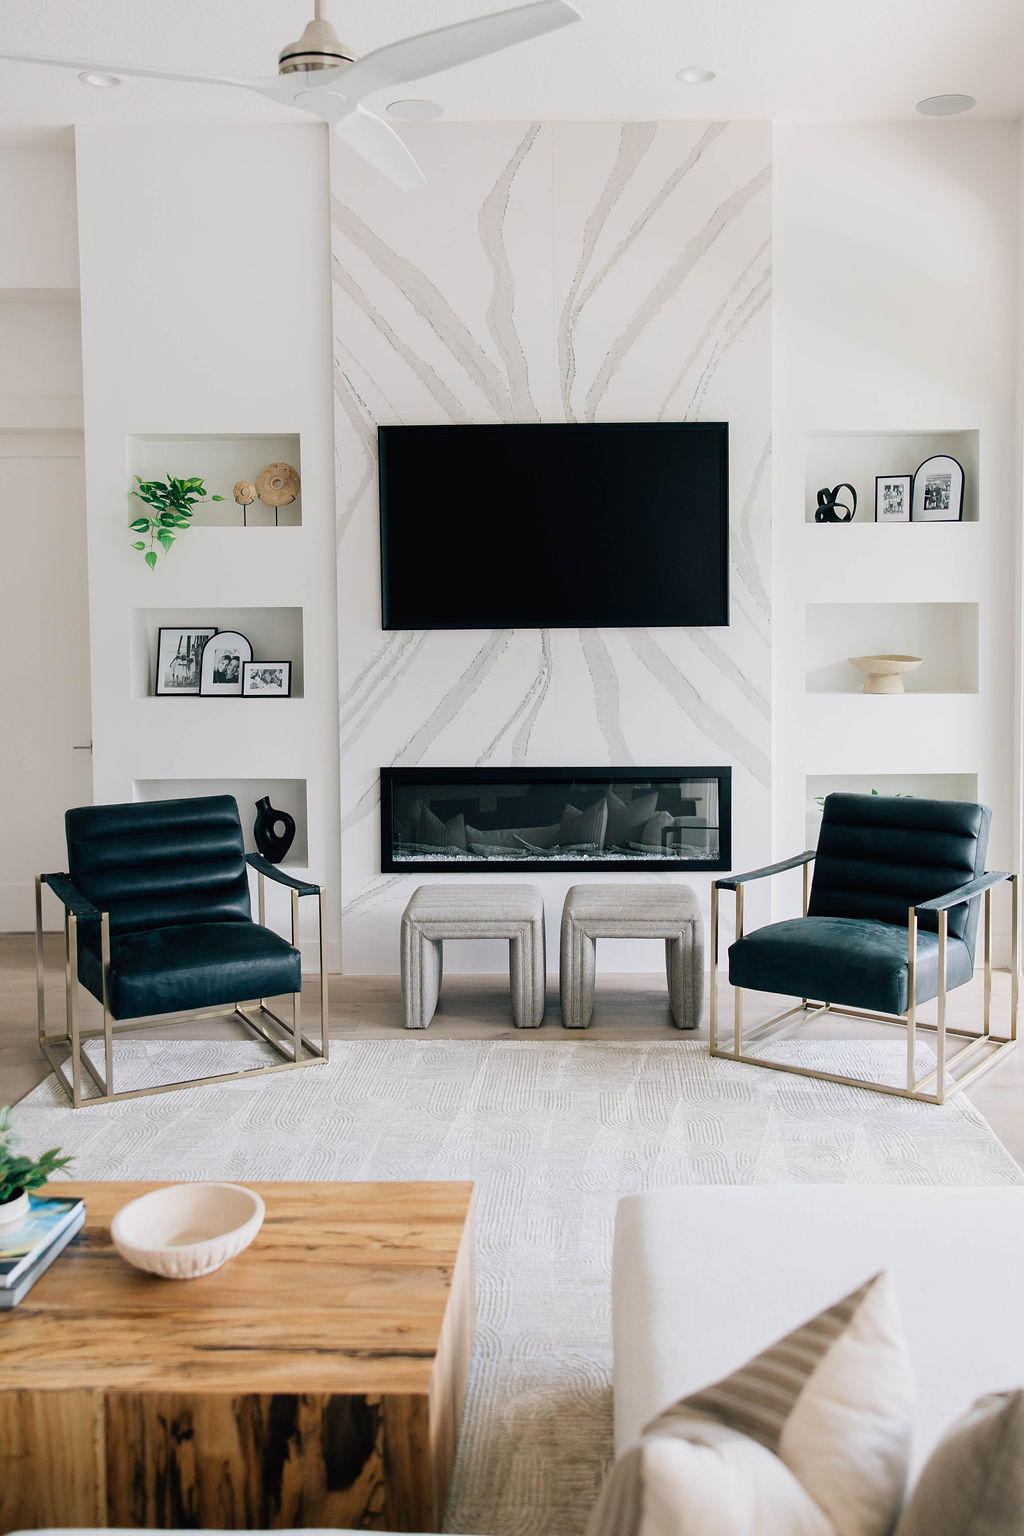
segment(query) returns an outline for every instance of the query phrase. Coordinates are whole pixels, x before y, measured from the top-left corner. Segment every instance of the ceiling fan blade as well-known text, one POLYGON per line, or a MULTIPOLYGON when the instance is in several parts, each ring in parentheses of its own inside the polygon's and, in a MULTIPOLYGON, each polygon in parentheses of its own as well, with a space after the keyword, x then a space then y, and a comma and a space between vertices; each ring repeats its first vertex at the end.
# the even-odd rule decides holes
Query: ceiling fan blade
POLYGON ((249 88, 257 88, 273 82, 253 79, 194 74, 139 67, 122 64, 4 52, 0 52, 0 61, 11 61, 65 68, 80 72, 87 72, 104 75, 127 76, 178 82, 225 85, 249 88))
POLYGON ((409 191, 424 185, 426 178, 400 136, 379 117, 358 106, 334 123, 334 132, 375 169, 390 179, 400 190, 409 191))
POLYGON ((502 50, 515 44, 580 20, 580 14, 565 0, 537 0, 533 3, 422 33, 375 50, 341 70, 339 82, 349 99, 358 100, 379 89, 418 79, 502 50))

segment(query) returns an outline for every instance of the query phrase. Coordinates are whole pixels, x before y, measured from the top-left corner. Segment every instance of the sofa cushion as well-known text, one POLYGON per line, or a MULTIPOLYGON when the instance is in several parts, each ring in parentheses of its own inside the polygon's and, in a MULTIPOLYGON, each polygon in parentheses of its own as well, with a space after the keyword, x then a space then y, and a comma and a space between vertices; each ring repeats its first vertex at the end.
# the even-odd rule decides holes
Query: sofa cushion
POLYGON ((927 1463, 897 1528, 896 1536, 1018 1536, 1024 1529, 1024 1390, 983 1396, 947 1433, 927 1463))
POLYGON ((645 1437, 623 1453, 615 1465, 588 1523, 585 1536, 836 1536, 833 1524, 777 1456, 747 1437, 712 1421, 680 1421, 671 1431, 645 1437))
POLYGON ((883 1273, 804 1323, 725 1378, 686 1397, 647 1424, 640 1441, 617 1462, 594 1512, 587 1536, 655 1536, 655 1532, 720 1532, 722 1536, 752 1536, 759 1529, 781 1536, 812 1531, 838 1536, 889 1536, 902 1502, 908 1462, 913 1398, 912 1373, 891 1282, 883 1273), (761 1452, 777 1460, 791 1477, 772 1473, 761 1452), (717 1462, 722 1482, 716 1490, 714 1471, 717 1462))
MULTIPOLYGON (((729 948, 729 980, 734 986, 895 1014, 905 1013, 909 999, 908 929, 869 919, 809 916, 767 925, 743 937, 729 948)), ((917 948, 917 999, 920 1003, 938 996, 938 937, 919 928, 917 948)), ((947 989, 952 989, 972 979, 973 963, 966 943, 950 937, 947 949, 947 989)))
MULTIPOLYGON (((708 1185, 657 1189, 621 1200, 616 1217, 613 1277, 615 1447, 624 1451, 661 1409, 735 1369, 764 1343, 859 1284, 865 1274, 885 1268, 895 1283, 918 1386, 912 1469, 920 1467, 963 1407, 994 1387, 1024 1383, 1024 1311, 1020 1304, 1020 1275, 1024 1267, 1024 1194, 1020 1171, 1007 1152, 1001 1187, 978 1187, 976 1163, 952 1161, 943 1175, 963 1186, 752 1183, 747 1186, 708 1185), (983 1285, 983 1303, 964 1303, 983 1285)), ((835 1147, 833 1181, 855 1177, 848 1158, 858 1136, 873 1137, 872 1105, 864 1094, 864 1117, 858 1130, 847 1115, 835 1147)), ((904 1134, 912 1146, 921 1135, 944 1140, 943 1120, 952 1110, 908 1104, 904 1134)), ((852 1097, 854 1091, 782 1078, 787 1094, 796 1094, 813 1118, 837 1095, 852 1097)), ((749 1147, 750 1178, 770 1178, 771 1164, 759 1142, 749 1147)))
MULTIPOLYGON (((301 963, 299 951, 270 930, 250 922, 219 922, 159 928, 113 936, 111 944, 111 1011, 117 1020, 223 1005, 301 990, 301 963)), ((79 948, 79 979, 94 996, 102 1001, 102 973, 98 942, 90 936, 79 948)))

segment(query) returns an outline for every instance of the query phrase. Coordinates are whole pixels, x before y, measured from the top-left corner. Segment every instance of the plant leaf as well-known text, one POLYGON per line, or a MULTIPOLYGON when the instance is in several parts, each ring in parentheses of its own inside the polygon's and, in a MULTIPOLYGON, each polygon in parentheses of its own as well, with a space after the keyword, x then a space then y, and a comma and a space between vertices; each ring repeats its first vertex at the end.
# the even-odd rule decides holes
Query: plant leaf
POLYGON ((161 544, 165 551, 169 550, 175 539, 175 535, 168 531, 161 530, 156 533, 157 541, 161 544))
POLYGON ((150 518, 138 518, 131 522, 129 526, 131 531, 140 532, 148 532, 150 525, 150 518))
POLYGON ((141 541, 132 543, 131 547, 136 550, 144 550, 146 546, 144 541, 141 541))
POLYGON ((157 560, 157 552, 154 550, 150 550, 145 554, 144 559, 151 569, 155 568, 157 560))
POLYGON ((214 502, 221 502, 225 500, 224 496, 216 495, 212 495, 210 500, 214 502))

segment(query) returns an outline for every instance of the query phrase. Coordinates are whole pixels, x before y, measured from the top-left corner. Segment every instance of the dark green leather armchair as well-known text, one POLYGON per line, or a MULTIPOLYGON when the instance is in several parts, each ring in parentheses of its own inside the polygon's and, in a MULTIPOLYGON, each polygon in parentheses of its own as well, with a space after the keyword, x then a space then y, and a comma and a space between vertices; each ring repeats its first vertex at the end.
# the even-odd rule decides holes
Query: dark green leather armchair
POLYGON ((984 873, 991 812, 980 804, 917 798, 836 793, 826 798, 817 849, 766 868, 714 881, 712 896, 711 1052, 715 1056, 938 1103, 980 1075, 1017 1042, 1017 877, 1004 872, 984 873), (832 1012, 905 1026, 907 1034, 907 1070, 904 1084, 870 1082, 750 1054, 750 1045, 768 1041, 806 1018, 832 1012), (991 890, 1008 880, 1012 895, 1011 1021, 1007 1037, 991 1033, 991 890), (803 867, 804 915, 743 933, 743 889, 751 881, 803 867), (731 1044, 721 1044, 716 995, 720 891, 736 894, 736 940, 728 950, 729 980, 735 992, 731 1044), (946 1025, 946 993, 973 979, 979 920, 984 907, 984 993, 982 1030, 976 1031, 946 1025), (745 1034, 743 1020, 743 991, 749 990, 798 996, 800 1002, 745 1034), (921 1028, 936 1035, 936 1068, 916 1077, 915 1036, 921 1028), (937 1022, 924 1022, 916 1014, 920 1004, 937 999, 937 1022), (947 1058, 948 1035, 967 1038, 967 1045, 947 1058), (972 1055, 979 1058, 956 1078, 951 1069, 972 1055))
POLYGON ((327 980, 324 958, 324 892, 320 886, 295 880, 259 856, 245 854, 237 803, 227 795, 76 808, 66 813, 69 874, 43 874, 36 880, 36 961, 40 1045, 76 1107, 185 1086, 181 1081, 152 1088, 116 1092, 114 1035, 120 1030, 229 1012, 275 1050, 280 1061, 223 1076, 240 1077, 305 1065, 328 1059, 327 980), (48 1035, 46 1026, 42 942, 42 898, 44 886, 64 905, 66 952, 66 1018, 64 1034, 48 1035), (320 1039, 316 1045, 301 1032, 301 961, 298 946, 298 901, 305 895, 317 896, 319 910, 320 972, 320 1039), (265 879, 269 877, 290 890, 292 924, 291 943, 265 926, 265 879), (103 1006, 102 1029, 81 1028, 77 982, 103 1006), (266 1003, 267 997, 292 996, 292 1020, 281 1019, 266 1003), (259 875, 259 923, 252 921, 248 867, 259 875), (103 1068, 85 1046, 94 1040, 102 1040, 103 1068), (84 1080, 91 1079, 95 1091, 83 1093, 84 1080))

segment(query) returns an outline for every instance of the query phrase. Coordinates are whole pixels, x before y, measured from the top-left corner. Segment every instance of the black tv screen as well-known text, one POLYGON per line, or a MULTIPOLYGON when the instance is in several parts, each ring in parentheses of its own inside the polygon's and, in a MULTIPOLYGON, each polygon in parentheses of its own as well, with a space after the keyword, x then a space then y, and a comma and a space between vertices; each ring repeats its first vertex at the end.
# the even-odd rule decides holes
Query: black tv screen
POLYGON ((383 628, 430 629, 629 626, 721 626, 729 624, 728 565, 728 426, 723 423, 381 426, 379 440, 383 628))

